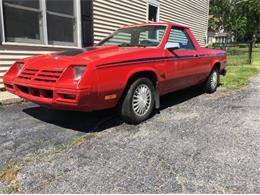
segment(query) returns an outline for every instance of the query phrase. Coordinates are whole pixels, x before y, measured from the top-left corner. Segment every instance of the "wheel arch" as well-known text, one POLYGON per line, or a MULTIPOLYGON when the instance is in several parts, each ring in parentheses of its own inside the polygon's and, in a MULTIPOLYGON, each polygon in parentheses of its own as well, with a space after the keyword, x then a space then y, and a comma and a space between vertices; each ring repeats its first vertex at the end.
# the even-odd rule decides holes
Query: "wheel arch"
POLYGON ((151 70, 139 70, 141 71, 136 71, 132 73, 129 75, 128 76, 127 81, 125 83, 125 87, 126 87, 136 80, 136 79, 144 77, 149 78, 153 83, 155 87, 156 87, 158 79, 157 74, 156 75, 155 71, 151 70))
POLYGON ((146 69, 138 69, 129 73, 126 80, 125 79, 124 90, 120 98, 119 103, 120 103, 125 96, 129 88, 133 82, 139 78, 145 77, 151 80, 154 85, 155 89, 155 107, 158 109, 160 106, 160 95, 159 91, 157 87, 158 78, 159 78, 156 72, 156 70, 148 68, 146 69))
POLYGON ((216 68, 217 68, 219 72, 221 68, 221 62, 219 61, 214 61, 212 64, 211 71, 210 71, 211 73, 213 69, 216 68))

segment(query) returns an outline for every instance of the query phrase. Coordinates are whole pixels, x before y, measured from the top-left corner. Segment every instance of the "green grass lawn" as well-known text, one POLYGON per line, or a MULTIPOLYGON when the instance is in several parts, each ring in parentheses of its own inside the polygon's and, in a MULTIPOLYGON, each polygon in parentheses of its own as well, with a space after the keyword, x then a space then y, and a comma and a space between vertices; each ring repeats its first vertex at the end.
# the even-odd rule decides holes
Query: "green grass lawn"
POLYGON ((248 65, 248 48, 231 48, 228 53, 228 58, 227 73, 225 77, 221 76, 220 81, 221 85, 228 88, 240 88, 246 86, 250 77, 260 72, 260 48, 254 48, 253 51, 253 63, 252 65, 248 65))

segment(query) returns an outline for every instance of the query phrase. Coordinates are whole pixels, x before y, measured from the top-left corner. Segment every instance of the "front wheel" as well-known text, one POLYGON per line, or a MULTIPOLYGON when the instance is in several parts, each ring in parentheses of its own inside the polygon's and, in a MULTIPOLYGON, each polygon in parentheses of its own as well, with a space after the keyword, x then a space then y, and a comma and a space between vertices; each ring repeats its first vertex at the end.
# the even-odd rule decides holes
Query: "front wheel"
POLYGON ((139 78, 132 83, 129 88, 125 95, 125 96, 119 106, 119 113, 124 121, 131 124, 137 124, 146 120, 149 118, 153 111, 155 103, 154 99, 155 89, 153 83, 147 78, 139 78))
POLYGON ((205 92, 208 93, 212 93, 216 91, 219 84, 219 70, 216 68, 214 68, 211 73, 208 79, 205 84, 205 92))

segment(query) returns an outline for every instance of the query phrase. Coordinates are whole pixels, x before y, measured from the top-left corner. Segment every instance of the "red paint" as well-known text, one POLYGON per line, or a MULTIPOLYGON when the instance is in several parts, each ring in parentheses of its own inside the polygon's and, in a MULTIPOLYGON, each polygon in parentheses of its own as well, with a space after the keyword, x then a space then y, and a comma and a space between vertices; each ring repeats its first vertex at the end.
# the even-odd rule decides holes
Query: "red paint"
POLYGON ((206 80, 216 63, 221 63, 220 72, 225 68, 226 60, 226 55, 224 51, 201 48, 193 36, 188 27, 177 24, 167 23, 148 23, 134 26, 159 24, 167 26, 166 32, 159 47, 150 47, 145 48, 135 47, 101 46, 96 46, 94 50, 90 50, 74 56, 65 56, 54 54, 44 55, 20 60, 15 63, 4 76, 4 83, 7 90, 23 98, 41 105, 61 109, 88 111, 98 110, 108 108, 115 107, 125 88, 129 79, 133 74, 145 71, 153 72, 157 78, 157 85, 161 95, 201 83, 206 80), (172 52, 164 49, 166 43, 172 26, 183 28, 192 40, 195 50, 176 50, 175 52, 179 57, 177 58, 172 52), (73 65, 87 65, 87 68, 80 81, 74 81, 73 76, 73 65), (17 63, 24 63, 22 70, 18 70, 17 63), (105 96, 114 95, 115 99, 105 100, 105 96))

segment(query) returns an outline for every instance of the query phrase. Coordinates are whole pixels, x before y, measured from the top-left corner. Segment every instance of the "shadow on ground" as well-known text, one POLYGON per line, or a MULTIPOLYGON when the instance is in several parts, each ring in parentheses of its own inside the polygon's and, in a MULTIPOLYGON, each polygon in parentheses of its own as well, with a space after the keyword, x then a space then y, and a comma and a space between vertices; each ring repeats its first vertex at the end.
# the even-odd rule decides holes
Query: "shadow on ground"
MULTIPOLYGON (((90 113, 73 111, 67 111, 50 109, 39 106, 34 106, 36 107, 32 107, 24 109, 23 112, 39 120, 68 129, 70 129, 87 133, 92 132, 98 132, 103 130, 121 125, 123 122, 117 114, 115 110, 116 109, 112 109, 94 112, 90 113)), ((204 93, 196 87, 191 88, 169 94, 161 98, 161 107, 158 113, 166 108, 171 107, 186 101, 204 93)))

